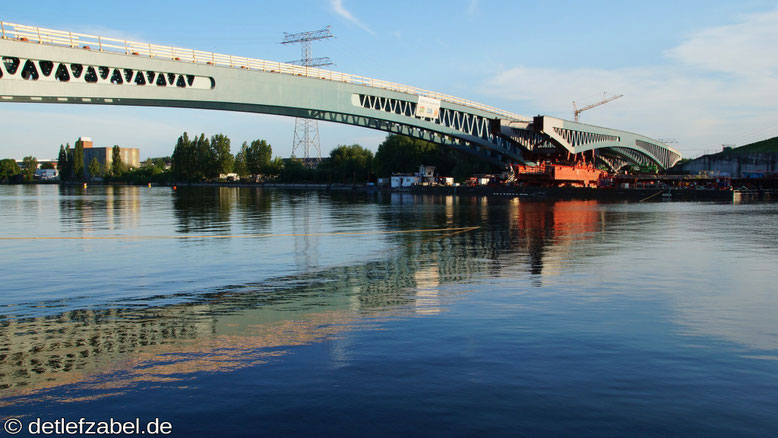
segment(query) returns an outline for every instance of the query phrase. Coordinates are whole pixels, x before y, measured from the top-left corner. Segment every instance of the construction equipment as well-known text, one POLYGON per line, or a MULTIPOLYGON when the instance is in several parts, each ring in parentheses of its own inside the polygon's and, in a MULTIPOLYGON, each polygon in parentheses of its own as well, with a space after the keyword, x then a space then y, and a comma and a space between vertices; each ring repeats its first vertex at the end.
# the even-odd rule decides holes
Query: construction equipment
POLYGON ((536 166, 529 166, 521 164, 513 164, 514 176, 513 181, 525 185, 545 187, 598 187, 600 180, 608 176, 607 172, 597 169, 593 164, 580 161, 570 164, 554 163, 550 161, 542 162, 536 166))
POLYGON ((614 95, 610 97, 606 97, 608 93, 604 92, 603 95, 603 100, 586 106, 582 108, 578 109, 576 103, 577 102, 573 101, 574 113, 574 119, 577 123, 579 120, 579 114, 582 112, 615 100, 624 96, 622 95, 614 95))

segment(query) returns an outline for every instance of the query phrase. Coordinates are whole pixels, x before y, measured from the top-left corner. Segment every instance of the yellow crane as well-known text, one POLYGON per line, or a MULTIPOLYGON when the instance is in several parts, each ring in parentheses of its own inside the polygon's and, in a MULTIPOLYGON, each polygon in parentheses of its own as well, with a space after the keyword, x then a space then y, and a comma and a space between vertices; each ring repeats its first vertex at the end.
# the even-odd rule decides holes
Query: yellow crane
POLYGON ((586 106, 578 109, 575 101, 573 101, 574 113, 574 119, 577 123, 579 120, 579 114, 582 112, 615 100, 624 96, 622 95, 615 95, 605 98, 608 93, 604 92, 603 95, 603 100, 586 106))

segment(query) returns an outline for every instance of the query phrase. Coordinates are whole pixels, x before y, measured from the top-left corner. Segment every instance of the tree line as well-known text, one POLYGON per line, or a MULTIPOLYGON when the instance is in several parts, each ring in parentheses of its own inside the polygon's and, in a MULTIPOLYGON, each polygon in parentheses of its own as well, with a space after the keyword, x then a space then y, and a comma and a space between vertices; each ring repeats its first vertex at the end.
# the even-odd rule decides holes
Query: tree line
POLYGON ((389 177, 393 173, 409 173, 417 171, 420 165, 436 166, 439 174, 454 177, 459 182, 477 173, 492 173, 500 170, 486 163, 479 162, 456 150, 440 147, 434 143, 399 135, 389 135, 379 146, 376 154, 358 144, 337 146, 315 167, 308 167, 299 159, 283 159, 276 157, 272 159, 272 147, 264 140, 255 140, 250 143, 244 142, 234 158, 230 153, 230 138, 220 134, 207 139, 204 134, 192 139, 185 133, 178 139, 172 158, 173 178, 180 181, 199 181, 210 180, 225 174, 234 173, 242 179, 249 177, 259 180, 272 180, 281 182, 348 183, 354 184, 374 181, 379 177, 389 177))
MULTIPOLYGON (((149 158, 136 169, 130 169, 122 162, 119 146, 113 146, 111 165, 102 165, 96 158, 84 164, 84 149, 79 141, 73 149, 69 144, 60 146, 58 161, 61 179, 67 181, 83 181, 99 177, 107 181, 119 181, 131 183, 160 183, 213 181, 224 175, 235 174, 241 179, 249 178, 256 181, 335 183, 357 184, 374 181, 379 177, 387 177, 394 173, 410 173, 418 170, 419 165, 436 166, 439 175, 452 176, 459 182, 476 173, 491 173, 498 170, 487 164, 476 161, 456 150, 440 147, 434 143, 399 135, 388 135, 375 153, 357 144, 336 146, 316 167, 308 167, 299 159, 274 157, 271 145, 264 138, 242 143, 236 154, 232 155, 230 138, 221 133, 207 138, 204 133, 191 137, 185 132, 177 139, 171 157, 149 158)), ((0 181, 11 175, 19 175, 21 171, 13 160, 1 160, 0 165, 0 181)))
MULTIPOLYGON (((0 159, 0 182, 11 182, 15 183, 24 182, 30 182, 34 180, 34 176, 39 164, 37 158, 33 156, 25 156, 22 161, 22 166, 19 166, 17 162, 13 159, 0 159)), ((54 169, 54 164, 46 162, 41 165, 41 169, 54 169)))
POLYGON ((231 152, 231 141, 225 134, 218 134, 208 138, 203 134, 190 139, 187 132, 178 138, 171 157, 172 175, 176 180, 187 181, 198 181, 211 180, 227 174, 236 173, 241 179, 250 176, 271 176, 280 174, 283 167, 283 161, 279 156, 272 160, 272 148, 266 140, 258 139, 251 142, 244 142, 237 154, 233 156, 231 152))

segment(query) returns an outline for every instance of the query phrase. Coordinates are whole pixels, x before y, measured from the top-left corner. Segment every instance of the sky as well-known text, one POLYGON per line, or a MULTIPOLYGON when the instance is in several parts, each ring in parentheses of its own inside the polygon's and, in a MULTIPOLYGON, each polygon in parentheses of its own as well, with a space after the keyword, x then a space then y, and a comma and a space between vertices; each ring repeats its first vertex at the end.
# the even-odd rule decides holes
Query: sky
MULTIPOLYGON (((757 0, 727 1, 565 1, 547 2, 512 0, 378 1, 335 0, 237 1, 172 1, 93 2, 81 5, 58 1, 38 0, 34 2, 4 2, 0 9, 1 21, 277 61, 300 59, 300 48, 280 44, 285 34, 318 29, 330 25, 335 38, 313 43, 313 57, 330 56, 333 70, 396 82, 458 96, 528 116, 543 114, 572 120, 573 100, 579 107, 601 100, 604 95, 624 94, 622 98, 582 113, 581 122, 634 132, 667 141, 687 158, 721 150, 723 144, 741 145, 778 135, 778 2, 757 0)), ((176 140, 183 132, 228 135, 235 153, 242 142, 262 138, 272 144, 274 155, 290 156, 295 119, 275 116, 203 110, 0 102, 0 158, 55 158, 60 144, 72 143, 80 136, 91 137, 97 146, 139 147, 143 158, 171 155, 176 140)), ((356 143, 375 151, 387 134, 380 131, 319 122, 322 156, 338 145, 356 143)))

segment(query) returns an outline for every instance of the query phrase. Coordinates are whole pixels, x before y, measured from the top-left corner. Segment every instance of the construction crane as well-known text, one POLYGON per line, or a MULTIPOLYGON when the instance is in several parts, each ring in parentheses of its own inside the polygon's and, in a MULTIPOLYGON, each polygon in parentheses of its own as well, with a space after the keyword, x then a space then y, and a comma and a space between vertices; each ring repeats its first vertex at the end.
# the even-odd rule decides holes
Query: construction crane
POLYGON ((606 98, 607 93, 603 92, 603 100, 586 106, 582 108, 578 109, 576 103, 577 102, 573 101, 574 113, 574 119, 577 123, 579 120, 579 114, 582 112, 615 100, 624 96, 622 95, 615 95, 606 98))

